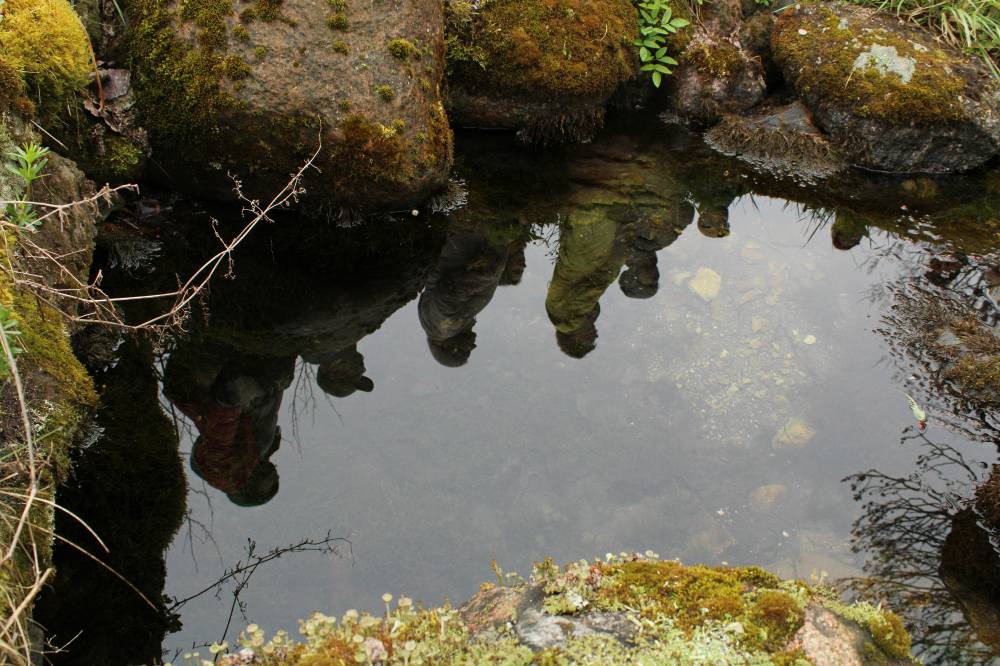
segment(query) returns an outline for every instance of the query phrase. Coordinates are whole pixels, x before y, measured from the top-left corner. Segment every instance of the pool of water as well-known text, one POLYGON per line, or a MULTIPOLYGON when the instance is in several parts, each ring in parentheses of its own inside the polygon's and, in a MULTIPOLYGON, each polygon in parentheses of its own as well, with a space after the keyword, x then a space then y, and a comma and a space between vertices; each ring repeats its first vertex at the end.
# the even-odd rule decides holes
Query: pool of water
MULTIPOLYGON (((293 631, 312 610, 379 609, 384 591, 429 603, 461 602, 494 576, 490 563, 524 574, 545 555, 564 561, 646 549, 687 562, 759 564, 785 576, 834 582, 900 605, 929 664, 990 660, 991 613, 961 595, 962 585, 941 574, 943 543, 996 456, 993 415, 968 409, 936 387, 932 373, 906 341, 908 321, 893 316, 913 296, 963 299, 989 316, 996 302, 983 282, 952 283, 928 265, 957 257, 963 279, 973 276, 996 246, 998 179, 989 173, 946 182, 853 176, 853 182, 804 186, 757 177, 737 162, 712 157, 688 134, 658 127, 611 131, 592 145, 536 154, 493 136, 461 137, 453 187, 428 210, 366 225, 317 231, 286 217, 263 229, 236 254, 232 277, 219 278, 179 331, 156 339, 102 341, 114 353, 98 373, 105 397, 98 441, 83 453, 66 500, 112 536, 110 562, 169 616, 151 613, 124 584, 61 550, 63 575, 41 608, 63 642, 83 630, 61 658, 67 663, 139 663, 225 638, 232 642, 247 622, 293 631), (926 433, 917 433, 905 393, 926 404, 932 419, 926 433), (130 618, 142 640, 132 640, 107 617, 130 618), (902 527, 913 512, 929 514, 918 535, 902 527)), ((217 240, 191 232, 219 213, 176 202, 157 217, 108 226, 101 256, 110 292, 125 294, 164 288, 214 250, 217 240)))

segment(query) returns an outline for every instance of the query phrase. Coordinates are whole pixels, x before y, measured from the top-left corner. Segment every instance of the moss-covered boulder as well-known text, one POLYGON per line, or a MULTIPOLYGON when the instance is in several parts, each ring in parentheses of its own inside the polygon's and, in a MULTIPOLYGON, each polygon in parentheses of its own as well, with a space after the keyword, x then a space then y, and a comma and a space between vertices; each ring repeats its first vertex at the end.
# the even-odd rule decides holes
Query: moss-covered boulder
POLYGON ((639 59, 632 43, 637 33, 637 13, 630 0, 494 0, 476 5, 465 0, 453 0, 448 3, 448 96, 451 118, 457 125, 518 130, 523 139, 540 141, 588 138, 603 122, 605 104, 621 84, 637 75, 639 59))
POLYGON ((128 0, 123 3, 132 26, 129 49, 140 122, 148 131, 156 162, 173 187, 202 195, 232 198, 232 175, 241 179, 247 195, 269 200, 322 142, 316 166, 305 178, 306 197, 357 209, 410 207, 444 183, 451 163, 451 134, 439 92, 444 63, 443 11, 437 0, 410 0, 392 4, 354 0, 184 0, 128 0))
POLYGON ((979 60, 943 47, 927 33, 869 9, 837 3, 798 4, 780 16, 772 36, 773 53, 786 78, 810 110, 818 126, 830 136, 836 148, 857 166, 892 172, 947 172, 971 169, 994 157, 1000 148, 1000 87, 979 60))
POLYGON ((284 631, 268 642, 260 628, 252 624, 242 636, 242 645, 216 662, 222 666, 265 664, 272 666, 321 666, 337 664, 508 664, 512 666, 571 664, 617 665, 632 664, 775 664, 782 666, 817 664, 911 664, 910 639, 898 615, 864 602, 845 604, 831 591, 811 587, 799 581, 785 581, 763 569, 695 566, 660 560, 651 554, 614 556, 557 567, 550 559, 538 564, 528 582, 496 569, 498 584, 484 584, 480 592, 460 608, 418 608, 404 596, 392 607, 392 596, 387 594, 384 617, 349 611, 340 620, 318 613, 300 624, 303 642, 290 641, 284 631))

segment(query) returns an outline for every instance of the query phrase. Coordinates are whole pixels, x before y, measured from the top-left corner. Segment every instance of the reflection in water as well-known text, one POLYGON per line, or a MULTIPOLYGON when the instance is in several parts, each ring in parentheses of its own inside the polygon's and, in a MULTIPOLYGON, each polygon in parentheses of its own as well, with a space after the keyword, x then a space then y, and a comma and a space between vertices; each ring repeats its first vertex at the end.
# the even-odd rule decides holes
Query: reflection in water
POLYGON ((418 304, 419 321, 426 335, 430 352, 439 363, 447 367, 459 367, 467 362, 475 346, 476 334, 474 330, 477 315, 487 307, 500 283, 513 285, 519 282, 525 266, 524 248, 528 238, 528 230, 516 222, 508 225, 477 224, 451 225, 436 266, 429 278, 418 304))
POLYGON ((176 408, 192 420, 199 433, 190 452, 190 464, 193 471, 210 485, 226 494, 230 501, 239 506, 258 506, 270 500, 278 491, 278 471, 269 459, 279 448, 281 437, 277 422, 283 392, 292 382, 296 357, 269 358, 244 354, 222 345, 207 343, 192 335, 179 341, 169 358, 164 375, 164 394, 176 408))
MULTIPOLYGON (((858 595, 884 600, 904 615, 914 639, 914 649, 928 663, 955 664, 981 664, 1000 652, 1000 555, 998 551, 1000 496, 993 491, 1000 486, 1000 465, 987 480, 985 463, 970 463, 954 446, 933 439, 910 426, 901 439, 901 446, 920 451, 913 472, 892 474, 873 469, 848 477, 855 500, 862 503, 862 512, 852 531, 854 551, 866 554, 865 576, 845 582, 858 595)), ((988 271, 965 258, 946 261, 920 253, 916 266, 926 262, 929 269, 919 280, 905 281, 891 288, 892 306, 882 329, 903 375, 926 404, 931 405, 932 423, 942 438, 956 432, 970 438, 1000 444, 1000 431, 988 413, 970 407, 961 387, 951 384, 949 370, 955 363, 941 344, 955 322, 967 321, 970 312, 989 322, 995 319, 997 309, 984 276, 988 271)))
MULTIPOLYGON (((666 554, 790 567, 805 577, 813 567, 858 572, 844 542, 857 510, 835 480, 860 467, 907 459, 923 446, 915 483, 909 471, 867 472, 857 491, 869 500, 856 526, 855 548, 869 562, 862 587, 902 606, 929 661, 980 658, 996 643, 987 633, 996 604, 967 581, 989 576, 957 556, 983 542, 968 516, 976 466, 958 462, 956 443, 983 436, 985 415, 944 442, 908 436, 902 453, 884 446, 897 430, 865 403, 902 388, 915 393, 939 420, 947 411, 935 391, 913 389, 909 367, 895 376, 870 364, 882 351, 867 333, 866 317, 894 304, 862 304, 859 293, 900 276, 965 290, 969 283, 945 263, 921 277, 924 243, 939 243, 965 258, 993 247, 1000 190, 981 175, 918 188, 898 179, 853 175, 815 191, 766 179, 704 152, 691 137, 648 128, 538 155, 515 150, 493 137, 470 136, 459 159, 469 204, 442 219, 393 221, 299 237, 282 231, 294 218, 260 230, 236 256, 235 279, 219 280, 163 353, 163 395, 195 425, 189 460, 195 490, 205 481, 208 529, 217 509, 228 564, 251 536, 268 549, 345 525, 361 532, 358 572, 326 564, 268 578, 249 615, 264 624, 291 623, 307 604, 336 611, 374 600, 384 591, 462 596, 475 587, 489 558, 580 557, 589 549, 651 547, 666 554), (335 400, 297 437, 299 382, 335 400), (560 232, 552 269, 530 240, 547 236, 546 228, 560 232), (704 266, 720 282, 703 295, 692 287, 692 275, 704 266), (818 230, 829 222, 832 242, 810 244, 803 211, 818 230), (937 459, 954 461, 945 490, 933 490, 937 459), (758 194, 767 215, 748 223, 749 194, 758 194), (884 240, 921 256, 872 248, 884 240), (891 260, 877 266, 864 262, 880 252, 891 260), (768 195, 793 202, 783 211, 768 195), (220 492, 231 502, 209 506, 220 492), (598 318, 605 336, 597 352, 598 318), (430 586, 459 579, 445 591, 430 586)), ((163 252, 139 283, 126 271, 108 271, 105 286, 115 295, 167 290, 217 241, 188 233, 181 205, 163 227, 163 252)), ((202 577, 178 546, 169 591, 180 598, 217 583, 217 571, 202 577)), ((140 546, 129 545, 155 574, 173 523, 140 546)), ((120 364, 123 373, 153 379, 151 356, 138 364, 120 364)), ((77 610, 52 625, 62 637, 87 614, 77 610)), ((95 498, 109 491, 95 474, 85 491, 95 498)), ((226 609, 191 609, 183 617, 214 618, 226 609)), ((98 448, 116 450, 110 427, 98 448)), ((164 632, 162 624, 144 649, 149 655, 164 632)), ((891 334, 897 346, 919 348, 903 335, 891 334)), ((194 228, 206 228, 207 214, 194 211, 194 228)), ((150 588, 157 598, 163 587, 162 569, 150 588)), ((153 486, 147 472, 128 480, 153 486)))
POLYGON ((162 602, 166 573, 164 554, 183 521, 187 489, 174 426, 160 407, 150 344, 126 339, 117 349, 117 361, 112 367, 94 371, 98 386, 103 386, 102 403, 95 420, 102 435, 98 442, 82 450, 75 461, 73 478, 60 489, 60 504, 82 518, 101 537, 108 550, 104 551, 88 532, 65 513, 56 512, 56 528, 62 537, 97 557, 120 577, 70 545, 58 544, 54 550, 55 581, 36 606, 35 619, 45 629, 51 646, 67 646, 67 652, 50 655, 54 664, 97 664, 111 666, 155 663, 160 657, 164 636, 180 626, 162 602), (155 608, 123 581, 122 577, 137 589, 155 608))

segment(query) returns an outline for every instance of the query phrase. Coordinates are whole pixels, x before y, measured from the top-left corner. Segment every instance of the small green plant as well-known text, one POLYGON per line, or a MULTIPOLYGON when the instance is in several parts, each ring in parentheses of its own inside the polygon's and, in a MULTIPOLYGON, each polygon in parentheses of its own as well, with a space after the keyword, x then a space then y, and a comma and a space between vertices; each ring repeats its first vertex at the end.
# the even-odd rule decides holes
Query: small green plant
POLYGON ((376 87, 375 90, 376 94, 385 102, 390 102, 394 99, 395 95, 393 90, 390 86, 382 84, 376 87))
MULTIPOLYGON (((1 303, 0 305, 0 336, 2 336, 13 357, 15 357, 22 351, 16 342, 20 335, 20 331, 18 328, 18 322, 14 319, 11 311, 1 303)), ((0 351, 0 381, 6 380, 11 372, 11 368, 9 364, 7 355, 0 351)))
POLYGON ((13 224, 22 229, 35 229, 39 224, 37 212, 32 204, 24 200, 29 197, 34 182, 42 177, 42 173, 48 162, 49 149, 33 142, 21 147, 16 147, 10 156, 15 161, 5 165, 6 169, 20 178, 25 182, 23 200, 7 203, 4 209, 4 214, 13 224))
POLYGON ((668 55, 667 38, 690 24, 689 20, 679 17, 674 17, 671 7, 662 0, 647 0, 638 4, 638 24, 640 36, 632 43, 639 48, 639 55, 642 62, 641 71, 650 72, 653 85, 658 88, 661 84, 663 74, 672 74, 670 67, 679 64, 676 60, 668 55))

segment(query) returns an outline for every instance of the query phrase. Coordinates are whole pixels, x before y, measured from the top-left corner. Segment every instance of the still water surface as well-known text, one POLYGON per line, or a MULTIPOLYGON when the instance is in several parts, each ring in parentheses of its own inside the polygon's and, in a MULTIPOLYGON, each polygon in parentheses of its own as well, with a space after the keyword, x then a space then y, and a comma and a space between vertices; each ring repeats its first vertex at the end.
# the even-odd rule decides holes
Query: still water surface
MULTIPOLYGON (((481 166, 475 141, 460 154, 452 212, 398 223, 398 230, 346 251, 290 250, 271 237, 236 259, 235 277, 214 288, 206 308, 156 355, 161 405, 178 423, 187 484, 186 516, 165 554, 165 594, 180 600, 210 586, 246 557, 249 540, 258 554, 332 534, 337 552, 290 552, 255 569, 233 608, 234 580, 177 608, 180 622, 161 644, 166 656, 206 641, 235 638, 246 621, 291 631, 313 610, 379 609, 384 591, 429 603, 461 602, 492 577, 490 561, 524 574, 545 555, 563 561, 647 549, 688 562, 760 564, 782 575, 837 581, 878 573, 890 582, 877 589, 884 599, 914 583, 927 588, 923 604, 904 609, 929 662, 983 661, 988 655, 936 571, 956 503, 903 555, 870 534, 891 534, 894 521, 852 535, 872 514, 845 478, 874 468, 890 480, 920 477, 911 496, 961 503, 997 456, 980 425, 959 430, 934 417, 924 437, 917 434, 904 391, 935 409, 951 409, 929 386, 923 369, 891 343, 898 332, 882 320, 909 288, 923 288, 929 259, 962 247, 964 230, 936 228, 932 217, 905 220, 890 212, 877 227, 852 213, 751 193, 733 163, 705 162, 705 177, 738 184, 712 189, 697 175, 673 176, 693 150, 668 136, 644 153, 622 135, 568 155, 557 183, 532 175, 531 157, 519 152, 502 176, 481 166), (222 412, 235 406, 246 416, 242 431, 254 445, 250 463, 232 463, 241 453, 210 451, 222 412), (245 480, 254 464, 271 453, 265 479, 245 480), (927 455, 957 460, 931 474, 924 463, 927 455)), ((170 276, 170 234, 164 235, 154 269, 118 270, 122 292, 170 276)), ((897 209, 907 189, 897 183, 884 189, 882 209, 897 209)), ((976 238, 970 253, 993 249, 976 238)))

